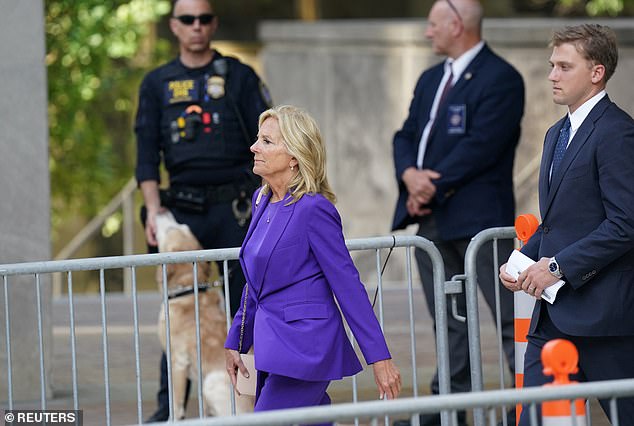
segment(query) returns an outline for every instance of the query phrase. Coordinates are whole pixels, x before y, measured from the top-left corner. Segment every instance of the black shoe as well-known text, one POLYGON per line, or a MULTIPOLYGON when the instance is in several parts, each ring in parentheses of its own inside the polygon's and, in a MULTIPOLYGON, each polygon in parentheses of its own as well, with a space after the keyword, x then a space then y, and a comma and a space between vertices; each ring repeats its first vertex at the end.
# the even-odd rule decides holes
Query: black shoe
POLYGON ((169 418, 169 410, 161 407, 159 407, 146 421, 145 419, 145 423, 149 423, 164 422, 168 420, 169 418))

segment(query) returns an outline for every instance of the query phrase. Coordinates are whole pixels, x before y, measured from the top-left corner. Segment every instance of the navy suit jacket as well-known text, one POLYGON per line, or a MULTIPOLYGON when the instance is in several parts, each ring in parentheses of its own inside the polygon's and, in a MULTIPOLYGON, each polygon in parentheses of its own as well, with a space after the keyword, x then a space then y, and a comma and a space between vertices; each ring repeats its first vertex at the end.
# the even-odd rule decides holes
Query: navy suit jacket
MULTIPOLYGON (((448 94, 446 100, 437 113, 435 124, 429 136, 423 167, 437 171, 443 176, 436 181, 437 193, 431 205, 441 239, 446 240, 469 238, 487 227, 513 225, 515 212, 512 175, 515 150, 520 136, 520 124, 524 108, 524 85, 521 75, 509 64, 494 53, 485 45, 468 66, 448 94), (464 129, 450 128, 449 111, 463 111, 464 129)), ((409 114, 401 130, 396 132, 393 142, 393 153, 399 192, 392 229, 400 229, 417 222, 418 218, 409 216, 406 207, 408 193, 401 176, 408 167, 416 167, 418 147, 422 133, 428 121, 432 104, 444 72, 443 62, 425 71, 419 78, 409 110, 409 114)))
POLYGON ((566 283, 559 291, 554 304, 538 302, 534 311, 530 332, 535 330, 540 309, 546 306, 551 319, 560 331, 574 336, 607 336, 634 335, 634 122, 630 116, 615 105, 606 95, 591 111, 571 141, 560 166, 549 184, 549 174, 556 142, 565 117, 548 130, 545 139, 539 182, 539 200, 542 223, 522 251, 534 260, 555 256, 564 274, 566 283))

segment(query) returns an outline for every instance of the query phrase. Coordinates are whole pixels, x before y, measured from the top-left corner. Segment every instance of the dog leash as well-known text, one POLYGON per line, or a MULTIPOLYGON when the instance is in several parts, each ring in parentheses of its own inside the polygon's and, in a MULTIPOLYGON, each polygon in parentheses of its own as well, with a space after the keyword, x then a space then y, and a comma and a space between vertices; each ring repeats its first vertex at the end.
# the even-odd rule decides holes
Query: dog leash
MULTIPOLYGON (((173 290, 168 293, 168 300, 192 294, 195 292, 195 286, 179 286, 173 290)), ((219 287, 216 281, 212 283, 202 283, 197 286, 199 292, 206 292, 210 288, 215 287, 219 287)))
MULTIPOLYGON (((396 245, 396 240, 394 235, 392 235, 393 240, 393 244, 390 248, 383 265, 380 273, 380 277, 382 278, 391 254, 396 245)), ((377 284, 372 304, 372 308, 374 308, 377 299, 379 288, 377 284)))

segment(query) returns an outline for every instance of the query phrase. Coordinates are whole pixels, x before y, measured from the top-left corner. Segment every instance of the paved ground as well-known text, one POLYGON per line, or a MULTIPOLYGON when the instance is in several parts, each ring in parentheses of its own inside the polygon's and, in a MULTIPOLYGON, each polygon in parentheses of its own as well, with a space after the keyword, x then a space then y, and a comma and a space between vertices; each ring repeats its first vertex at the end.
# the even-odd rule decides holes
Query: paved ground
MULTIPOLYGON (((75 296, 75 319, 77 339, 78 379, 78 392, 79 408, 84 410, 84 425, 105 425, 108 415, 112 425, 132 424, 137 422, 138 415, 133 333, 131 328, 133 311, 131 299, 121 295, 109 295, 106 307, 108 325, 108 365, 110 389, 110 410, 108 414, 105 406, 106 396, 104 378, 101 320, 101 306, 97 296, 75 296)), ((155 397, 158 386, 160 347, 155 329, 161 300, 156 292, 139 295, 139 309, 142 418, 147 418, 155 408, 155 397)), ((55 300, 53 312, 54 334, 54 356, 51 381, 54 396, 48 402, 48 408, 71 409, 73 405, 68 310, 67 301, 55 300)), ((384 294, 386 334, 390 348, 397 364, 401 369, 405 386, 402 396, 412 396, 412 372, 409 367, 410 361, 407 294, 405 289, 388 289, 384 294)), ((415 294, 417 354, 418 366, 419 395, 426 393, 430 379, 435 367, 435 348, 430 318, 423 300, 422 293, 419 289, 415 294)), ((487 386, 497 381, 497 354, 493 327, 488 313, 483 307, 480 312, 483 317, 482 340, 484 369, 487 386)), ((334 402, 350 401, 352 393, 349 379, 333 383, 329 391, 334 402)), ((359 376, 360 400, 368 400, 376 397, 371 371, 366 371, 359 376)), ((198 403, 195 397, 189 402, 188 417, 197 417, 198 403)), ((39 407, 38 403, 26 406, 39 407)), ((25 406, 19 403, 15 408, 25 406)), ((594 425, 608 424, 599 422, 594 425)))

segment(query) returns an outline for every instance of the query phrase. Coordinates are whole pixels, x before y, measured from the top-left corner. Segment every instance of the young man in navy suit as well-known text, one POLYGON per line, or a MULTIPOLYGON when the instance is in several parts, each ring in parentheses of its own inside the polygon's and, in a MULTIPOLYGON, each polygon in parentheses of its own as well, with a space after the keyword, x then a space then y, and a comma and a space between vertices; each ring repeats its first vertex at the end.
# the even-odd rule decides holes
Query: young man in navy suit
MULTIPOLYGON (((395 231, 415 223, 419 224, 418 234, 434 242, 443 256, 447 279, 464 272, 464 254, 471 238, 485 228, 513 225, 515 213, 512 175, 515 150, 520 137, 520 124, 524 108, 524 84, 521 76, 512 66, 494 53, 481 38, 483 9, 477 0, 437 0, 431 8, 425 35, 431 42, 434 53, 447 57, 443 62, 423 72, 416 85, 408 116, 401 129, 394 136, 393 151, 399 194, 392 227, 395 231)), ((452 393, 471 391, 470 365, 466 324, 449 316, 449 344, 452 393)), ((490 243, 480 250, 477 267, 478 283, 490 307, 494 310, 497 279, 494 272, 492 249, 490 243)), ((502 333, 505 353, 512 369, 514 363, 513 310, 513 294, 503 291, 501 299, 502 333)), ((427 254, 417 250, 416 255, 428 308, 434 318, 432 266, 427 254)), ((422 416, 423 425, 440 425, 440 416, 422 416)), ((464 294, 458 296, 458 313, 464 316, 466 303, 464 294)), ((501 241, 501 254, 512 249, 512 241, 501 241)), ((432 381, 432 393, 439 393, 437 374, 432 381)), ((465 425, 465 412, 460 412, 459 421, 465 425)))
MULTIPOLYGON (((505 272, 505 264, 500 269, 500 277, 506 287, 513 291, 524 291, 538 299, 532 316, 525 359, 524 386, 539 386, 553 379, 543 376, 540 358, 541 349, 548 340, 562 338, 574 342, 579 352, 579 372, 572 377, 578 381, 597 381, 634 377, 634 161, 634 120, 610 100, 605 90, 607 82, 616 69, 618 55, 615 33, 607 27, 593 24, 562 28, 553 34, 550 76, 554 103, 568 106, 567 114, 548 130, 545 139, 539 179, 539 199, 542 224, 521 251, 537 262, 526 270, 515 280, 505 272), (552 305, 539 300, 543 290, 562 278, 565 282, 552 305)), ((632 424, 634 417, 634 398, 617 399, 619 424, 632 424)), ((529 425, 528 410, 524 410, 519 425, 529 425)), ((609 401, 600 401, 605 412, 609 414, 609 401)))

